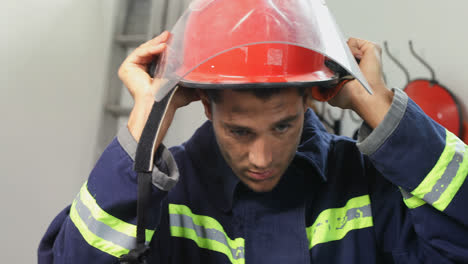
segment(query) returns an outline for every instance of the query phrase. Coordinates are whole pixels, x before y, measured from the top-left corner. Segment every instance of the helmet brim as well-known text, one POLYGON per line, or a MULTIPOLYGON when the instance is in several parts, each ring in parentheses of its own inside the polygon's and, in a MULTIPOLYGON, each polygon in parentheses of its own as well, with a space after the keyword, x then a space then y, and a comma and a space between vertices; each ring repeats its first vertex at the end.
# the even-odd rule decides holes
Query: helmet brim
POLYGON ((259 82, 219 83, 211 83, 195 82, 186 80, 182 80, 178 83, 180 87, 188 88, 209 89, 245 89, 268 88, 301 88, 318 87, 316 86, 325 87, 331 87, 337 85, 339 82, 339 78, 336 74, 330 78, 321 80, 309 81, 297 81, 275 82, 259 82))
MULTIPOLYGON (((183 81, 188 75, 209 60, 232 49, 260 43, 280 43, 298 46, 314 51, 337 63, 356 79, 371 93, 371 90, 334 19, 323 0, 274 1, 264 0, 252 0, 244 1, 220 0, 214 1, 196 0, 179 20, 171 31, 171 37, 157 70, 154 74, 155 78, 166 80, 165 86, 160 88, 156 96, 156 101, 160 100, 179 83, 186 87, 205 86, 206 81, 201 80, 199 84, 190 84, 190 80, 183 81)), ((261 86, 266 81, 250 81, 245 86, 261 86)), ((286 82, 296 83, 297 82, 309 85, 307 78, 302 80, 287 80, 286 82)), ((285 85, 280 81, 279 84, 265 84, 271 86, 285 85)), ((233 85, 222 83, 223 87, 233 85)))

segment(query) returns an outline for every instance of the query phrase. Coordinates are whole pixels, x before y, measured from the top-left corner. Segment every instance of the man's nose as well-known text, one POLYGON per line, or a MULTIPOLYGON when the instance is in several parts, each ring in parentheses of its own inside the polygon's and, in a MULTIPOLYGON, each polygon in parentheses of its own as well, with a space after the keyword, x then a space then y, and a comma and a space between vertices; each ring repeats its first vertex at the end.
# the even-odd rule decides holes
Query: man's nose
POLYGON ((269 144, 266 139, 261 138, 257 138, 253 143, 250 149, 249 156, 249 160, 251 164, 252 165, 256 168, 261 169, 265 169, 269 167, 271 165, 272 161, 272 144, 269 144))

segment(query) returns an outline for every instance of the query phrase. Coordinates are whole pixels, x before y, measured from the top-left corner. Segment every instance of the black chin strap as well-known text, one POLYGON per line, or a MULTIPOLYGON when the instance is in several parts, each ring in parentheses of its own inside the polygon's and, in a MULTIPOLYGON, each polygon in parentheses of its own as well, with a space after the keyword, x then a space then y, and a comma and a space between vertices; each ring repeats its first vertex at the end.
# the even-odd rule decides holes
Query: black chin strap
POLYGON ((137 147, 134 165, 134 169, 138 175, 137 222, 136 247, 127 254, 121 256, 119 260, 119 264, 147 264, 146 257, 149 252, 149 247, 146 242, 147 212, 149 209, 152 187, 152 172, 154 164, 155 145, 160 131, 161 126, 171 100, 178 87, 176 87, 170 92, 159 102, 154 103, 147 121, 144 128, 137 147))

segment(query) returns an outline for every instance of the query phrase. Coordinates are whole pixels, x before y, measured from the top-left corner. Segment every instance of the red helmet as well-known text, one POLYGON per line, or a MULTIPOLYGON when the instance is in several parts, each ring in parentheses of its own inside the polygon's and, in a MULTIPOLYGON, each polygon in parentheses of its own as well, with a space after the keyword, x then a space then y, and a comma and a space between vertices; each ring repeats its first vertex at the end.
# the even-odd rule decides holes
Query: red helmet
MULTIPOLYGON (((325 57, 317 52, 301 47, 288 44, 276 43, 264 43, 262 44, 254 44, 230 50, 209 60, 201 65, 184 77, 181 81, 181 85, 187 87, 203 87, 208 88, 214 85, 230 85, 241 88, 247 86, 259 85, 280 86, 290 86, 297 85, 310 87, 322 83, 337 82, 338 76, 324 65, 325 57)), ((190 55, 186 56, 190 60, 190 55)))
MULTIPOLYGON (((164 79, 175 80, 180 86, 194 88, 237 88, 260 87, 336 87, 343 73, 355 75, 367 87, 367 83, 362 76, 357 65, 327 8, 322 0, 195 0, 173 29, 171 40, 163 61, 163 66, 156 76, 164 79), (340 67, 327 67, 326 61, 331 61, 340 67), (337 72, 335 68, 342 68, 343 72, 337 72)), ((170 82, 168 86, 173 86, 175 82, 170 82)))

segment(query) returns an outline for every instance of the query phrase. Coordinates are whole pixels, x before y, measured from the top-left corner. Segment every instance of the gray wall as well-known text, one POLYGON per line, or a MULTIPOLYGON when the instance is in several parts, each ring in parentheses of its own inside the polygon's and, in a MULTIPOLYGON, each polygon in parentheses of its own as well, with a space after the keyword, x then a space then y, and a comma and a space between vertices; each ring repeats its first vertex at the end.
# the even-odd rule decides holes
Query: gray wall
MULTIPOLYGON (((440 82, 445 85, 468 107, 468 36, 466 28, 468 24, 468 18, 465 11, 468 7, 468 2, 461 0, 448 1, 426 0, 396 0, 392 1, 374 0, 359 0, 353 1, 327 0, 328 5, 336 17, 338 23, 347 36, 354 36, 370 40, 382 44, 384 40, 388 41, 391 50, 410 71, 412 79, 430 77, 429 72, 411 55, 408 44, 408 40, 413 40, 416 51, 433 67, 440 82)), ((407 82, 403 73, 384 53, 383 59, 384 69, 389 87, 403 88, 407 82)), ((347 118, 345 122, 345 135, 351 135, 356 126, 347 118)))
MULTIPOLYGON (((0 188, 0 200, 2 211, 1 225, 4 229, 1 237, 2 261, 6 263, 35 263, 38 242, 53 217, 72 200, 94 164, 94 151, 109 56, 115 0, 85 0, 79 1, 63 0, 25 1, 2 1, 0 16, 2 62, 0 68, 1 91, 0 102, 0 112, 2 116, 0 134, 0 166, 3 182, 0 188)), ((428 73, 408 54, 407 41, 412 38, 416 47, 435 69, 441 82, 447 85, 461 99, 468 104, 466 85, 468 81, 468 53, 466 49, 468 38, 464 25, 468 24, 466 13, 468 2, 461 0, 451 1, 447 4, 437 0, 396 0, 392 1, 372 0, 356 0, 352 1, 328 0, 329 5, 346 35, 369 39, 380 43, 387 39, 395 53, 411 70, 413 77, 427 77, 428 73)), ((199 103, 178 111, 174 124, 165 142, 169 145, 176 144, 188 138, 198 124, 204 120, 199 103)), ((403 74, 392 64, 385 59, 385 69, 390 87, 402 87, 405 83, 403 74)), ((345 133, 350 133, 354 127, 349 124, 345 133)))
POLYGON ((1 120, 0 139, 0 168, 2 180, 0 187, 1 219, 2 232, 0 245, 3 263, 35 263, 38 244, 48 225, 59 211, 71 202, 93 165, 94 151, 103 91, 110 45, 114 0, 83 0, 79 1, 65 0, 51 0, 43 1, 25 0, 23 1, 2 1, 0 11, 1 54, 0 73, 1 86, 0 105, 1 120))

